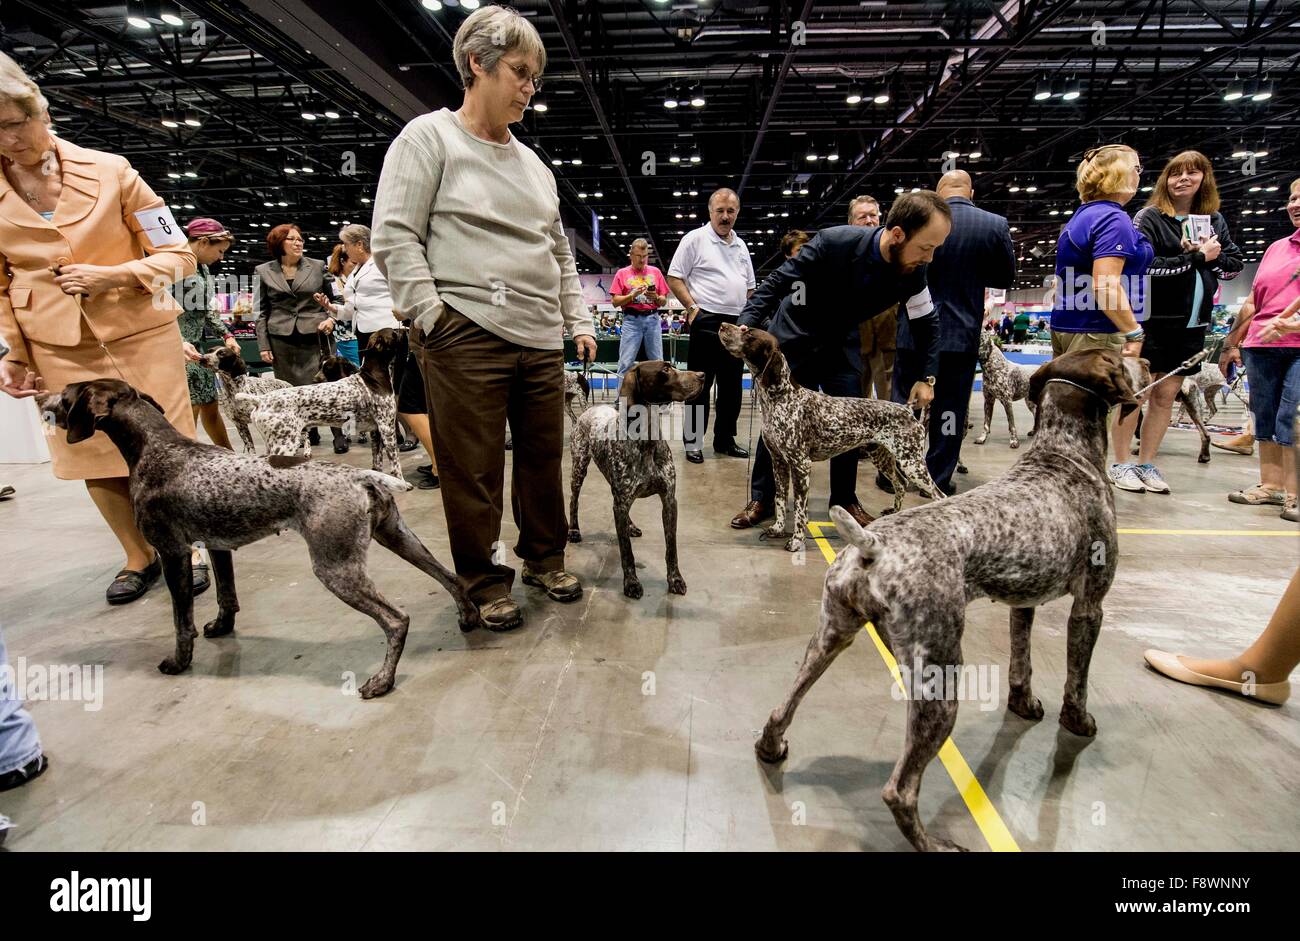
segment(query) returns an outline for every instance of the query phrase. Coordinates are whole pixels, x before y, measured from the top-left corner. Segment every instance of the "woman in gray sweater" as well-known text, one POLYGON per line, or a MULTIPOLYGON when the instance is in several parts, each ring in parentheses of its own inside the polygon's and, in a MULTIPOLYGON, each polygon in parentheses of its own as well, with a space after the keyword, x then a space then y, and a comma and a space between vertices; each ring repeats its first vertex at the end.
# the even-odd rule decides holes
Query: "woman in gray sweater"
POLYGON ((511 135, 509 124, 520 121, 540 82, 547 57, 536 29, 515 11, 487 5, 467 17, 456 34, 452 53, 465 88, 462 107, 419 116, 406 126, 387 152, 374 205, 372 244, 377 265, 386 273, 396 308, 414 321, 410 339, 424 377, 454 564, 491 629, 506 630, 522 624, 522 612, 510 596, 515 573, 496 555, 503 509, 505 431, 508 421, 513 439, 512 508, 520 535, 514 551, 524 562, 522 579, 558 601, 573 601, 583 593, 578 579, 564 570, 567 527, 561 471, 563 440, 563 331, 568 328, 584 361, 595 359, 595 340, 568 240, 562 227, 555 179, 548 165, 511 135))

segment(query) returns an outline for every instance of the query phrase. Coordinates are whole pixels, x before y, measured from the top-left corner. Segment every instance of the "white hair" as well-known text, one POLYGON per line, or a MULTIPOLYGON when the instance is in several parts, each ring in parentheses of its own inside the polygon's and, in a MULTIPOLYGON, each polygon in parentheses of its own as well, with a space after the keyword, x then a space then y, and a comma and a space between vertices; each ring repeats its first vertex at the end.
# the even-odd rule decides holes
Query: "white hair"
POLYGON ((360 243, 368 253, 371 249, 371 229, 365 225, 357 224, 349 224, 341 229, 338 236, 341 241, 349 243, 360 243))
POLYGON ((639 237, 632 242, 630 248, 633 249, 644 249, 648 251, 650 246, 648 240, 642 237, 639 237))
POLYGON ((495 5, 488 5, 477 10, 464 20, 455 35, 453 46, 453 58, 465 89, 472 87, 475 78, 469 57, 474 56, 482 68, 491 73, 505 54, 518 50, 537 60, 539 73, 545 70, 547 57, 540 35, 531 23, 512 8, 495 5))
POLYGON ((14 60, 4 53, 0 51, 0 100, 8 100, 15 104, 29 117, 42 117, 48 110, 48 102, 36 84, 14 60))

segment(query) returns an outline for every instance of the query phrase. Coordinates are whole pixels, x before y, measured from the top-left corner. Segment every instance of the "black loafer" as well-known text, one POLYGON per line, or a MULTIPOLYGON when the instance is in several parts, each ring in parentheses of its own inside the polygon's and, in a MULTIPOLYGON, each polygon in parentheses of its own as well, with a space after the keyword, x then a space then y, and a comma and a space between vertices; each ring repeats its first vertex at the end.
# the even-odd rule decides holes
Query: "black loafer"
POLYGON ((208 564, 204 562, 200 562, 192 565, 192 594, 196 596, 204 592, 209 588, 211 583, 210 574, 210 568, 208 564))
POLYGON ((49 762, 46 756, 42 754, 22 768, 0 775, 0 792, 11 790, 21 786, 37 778, 47 770, 49 762))
POLYGON ((687 460, 692 463, 697 463, 695 464, 703 463, 704 458, 703 457, 702 451, 694 450, 688 450, 685 455, 687 460))
POLYGON ((714 445, 714 453, 722 456, 728 456, 745 459, 749 457, 749 451, 732 442, 722 446, 714 445))
POLYGON ((424 476, 434 476, 433 471, 433 464, 429 464, 425 465, 419 465, 415 468, 418 473, 424 476))
POLYGON ((321 440, 320 438, 319 431, 314 427, 308 430, 308 440, 310 445, 315 446, 319 445, 321 440))
POLYGON ((420 445, 416 440, 408 439, 398 444, 398 449, 400 452, 407 453, 415 450, 420 445))
POLYGON ((162 574, 162 566, 160 557, 155 555, 154 561, 143 571, 121 570, 106 591, 106 599, 109 604, 122 604, 131 602, 143 595, 162 574))
POLYGON ((439 478, 435 475, 422 475, 415 486, 422 490, 432 490, 441 488, 439 478))
POLYGON ((338 439, 334 441, 333 450, 335 454, 344 454, 349 452, 350 446, 346 439, 338 439))

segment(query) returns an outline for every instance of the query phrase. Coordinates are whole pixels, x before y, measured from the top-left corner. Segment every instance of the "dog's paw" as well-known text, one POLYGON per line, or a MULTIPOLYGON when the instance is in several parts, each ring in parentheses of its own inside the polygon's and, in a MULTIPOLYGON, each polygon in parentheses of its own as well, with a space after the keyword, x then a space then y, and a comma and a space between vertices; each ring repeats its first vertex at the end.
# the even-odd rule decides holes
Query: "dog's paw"
POLYGON ((1034 721, 1041 720, 1045 713, 1040 699, 1031 695, 1019 693, 1014 690, 1010 692, 1007 707, 1009 711, 1022 718, 1034 721))
POLYGON ((641 537, 643 534, 640 528, 633 523, 630 523, 628 529, 628 534, 630 538, 641 537))
POLYGON ((796 534, 791 536, 784 547, 787 552, 796 553, 803 551, 805 544, 804 536, 796 534))
POLYGON ((685 580, 679 573, 668 578, 668 591, 673 594, 683 595, 687 593, 687 586, 685 580))
POLYGON ((1008 446, 1012 449, 1018 449, 1019 445, 1018 439, 1011 439, 1008 446))
POLYGON ((969 468, 965 465, 959 462, 956 467, 956 472, 960 474, 969 474, 969 468))
POLYGON ((758 758, 765 763, 774 764, 782 761, 788 756, 788 743, 783 739, 774 744, 769 742, 766 735, 755 743, 755 751, 758 758))
POLYGON ((163 660, 158 667, 159 671, 167 675, 177 675, 183 672, 188 668, 188 664, 181 665, 173 658, 170 657, 163 660))
POLYGON ((642 584, 637 579, 624 579, 623 589, 623 593, 627 598, 634 599, 642 599, 644 592, 642 584))
POLYGON ((203 626, 203 637, 210 639, 230 635, 234 630, 234 626, 233 619, 225 621, 219 616, 203 626))
POLYGON ((569 530, 568 537, 568 541, 571 543, 578 543, 582 542, 582 537, 581 533, 578 529, 574 528, 569 530))
POLYGON ((783 522, 781 525, 773 524, 763 529, 760 538, 765 539, 769 539, 784 538, 787 534, 783 522))
POLYGON ((1211 459, 1209 455, 1198 455, 1197 459, 1198 463, 1206 464, 1210 463, 1211 459))
POLYGON ((392 690, 394 683, 394 679, 390 677, 383 677, 377 674, 373 676, 357 690, 361 699, 366 700, 381 696, 392 690))
POLYGON ((981 435, 972 440, 973 445, 983 445, 987 439, 987 435, 981 435))
POLYGON ((484 626, 484 622, 481 616, 475 611, 472 616, 466 617, 462 617, 458 619, 458 627, 463 633, 468 633, 484 626))
POLYGON ((927 844, 926 851, 931 852, 969 852, 968 848, 954 842, 946 839, 927 836, 927 844))
POLYGON ((1060 716, 1060 725, 1074 734, 1084 737, 1094 737, 1097 733, 1097 726, 1095 720, 1091 714, 1068 706, 1064 706, 1060 716))

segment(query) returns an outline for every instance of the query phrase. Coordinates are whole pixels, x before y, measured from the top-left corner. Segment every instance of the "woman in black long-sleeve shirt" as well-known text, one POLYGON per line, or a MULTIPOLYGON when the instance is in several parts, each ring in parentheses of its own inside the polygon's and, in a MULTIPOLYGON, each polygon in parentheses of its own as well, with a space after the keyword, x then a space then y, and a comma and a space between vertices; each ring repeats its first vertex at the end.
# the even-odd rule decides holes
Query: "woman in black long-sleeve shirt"
MULTIPOLYGON (((1142 354, 1149 362, 1154 380, 1175 371, 1181 363, 1202 350, 1211 321, 1212 302, 1220 280, 1232 280, 1243 268, 1242 252, 1232 241, 1226 221, 1219 211, 1219 197, 1210 160, 1197 151, 1186 151, 1173 157, 1164 168, 1145 207, 1136 214, 1134 221, 1153 246, 1155 257, 1147 271, 1150 293, 1147 304, 1149 317, 1143 325, 1146 335, 1142 354), (1194 242, 1186 237, 1183 224, 1189 215, 1209 215, 1215 235, 1194 242)), ((1166 493, 1171 491, 1154 462, 1167 428, 1182 380, 1174 378, 1153 387, 1142 429, 1138 473, 1147 492, 1166 493)))

